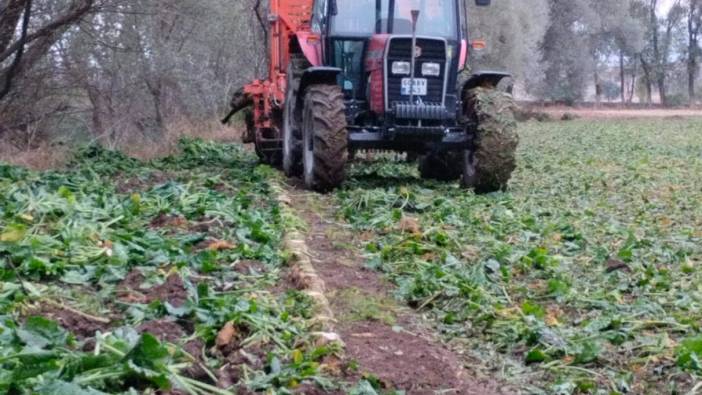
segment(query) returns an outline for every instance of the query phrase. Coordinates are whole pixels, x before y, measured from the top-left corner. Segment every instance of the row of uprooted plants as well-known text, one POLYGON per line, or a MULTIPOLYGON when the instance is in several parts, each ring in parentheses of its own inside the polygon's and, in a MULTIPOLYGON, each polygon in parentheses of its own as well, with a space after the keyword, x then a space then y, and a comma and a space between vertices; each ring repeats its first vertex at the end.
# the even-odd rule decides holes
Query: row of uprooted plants
POLYGON ((285 280, 286 255, 279 245, 286 224, 269 189, 270 169, 257 166, 255 160, 240 147, 186 141, 178 155, 146 164, 94 146, 81 150, 67 170, 38 173, 7 165, 0 166, 0 351, 0 393, 69 393, 73 394, 134 393, 240 394, 255 391, 287 393, 320 387, 332 391, 343 386, 325 368, 338 350, 334 344, 320 344, 311 337, 313 302, 285 280))

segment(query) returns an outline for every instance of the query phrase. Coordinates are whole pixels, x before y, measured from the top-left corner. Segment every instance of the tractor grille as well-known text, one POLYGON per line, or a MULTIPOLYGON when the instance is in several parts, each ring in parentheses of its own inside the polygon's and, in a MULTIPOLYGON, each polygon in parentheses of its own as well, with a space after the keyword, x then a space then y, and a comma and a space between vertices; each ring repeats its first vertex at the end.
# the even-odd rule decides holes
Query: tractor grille
MULTIPOLYGON (((417 38, 417 46, 421 48, 421 55, 416 59, 415 72, 415 78, 427 78, 427 96, 421 96, 422 101, 428 103, 435 103, 442 104, 444 101, 444 88, 445 84, 447 56, 446 55, 446 41, 437 39, 417 38), (422 75, 422 64, 427 63, 437 63, 441 65, 441 71, 439 76, 433 77, 422 75)), ((402 95, 401 89, 402 79, 410 77, 407 75, 392 75, 392 63, 396 61, 404 61, 411 62, 412 51, 411 47, 412 39, 408 37, 397 37, 391 39, 388 50, 387 67, 387 109, 392 110, 394 103, 407 103, 410 96, 402 95)))

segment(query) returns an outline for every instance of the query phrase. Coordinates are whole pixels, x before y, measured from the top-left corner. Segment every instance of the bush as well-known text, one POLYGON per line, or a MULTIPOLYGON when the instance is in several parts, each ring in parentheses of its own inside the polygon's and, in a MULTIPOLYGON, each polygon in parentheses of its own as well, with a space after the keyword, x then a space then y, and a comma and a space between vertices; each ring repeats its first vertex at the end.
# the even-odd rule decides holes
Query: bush
POLYGON ((667 98, 667 106, 674 107, 678 107, 685 106, 689 105, 689 99, 686 95, 682 94, 672 94, 674 95, 669 95, 667 98))

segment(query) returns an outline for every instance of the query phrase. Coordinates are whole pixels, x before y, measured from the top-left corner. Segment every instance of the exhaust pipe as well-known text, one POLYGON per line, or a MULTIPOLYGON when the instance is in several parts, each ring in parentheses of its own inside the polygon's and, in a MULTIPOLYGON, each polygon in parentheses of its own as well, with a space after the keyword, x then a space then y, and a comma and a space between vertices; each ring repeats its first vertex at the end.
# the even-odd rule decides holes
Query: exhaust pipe
POLYGON ((410 104, 414 104, 414 93, 415 77, 416 57, 417 23, 419 18, 420 12, 419 10, 411 10, 412 22, 412 41, 411 52, 410 87, 410 104))

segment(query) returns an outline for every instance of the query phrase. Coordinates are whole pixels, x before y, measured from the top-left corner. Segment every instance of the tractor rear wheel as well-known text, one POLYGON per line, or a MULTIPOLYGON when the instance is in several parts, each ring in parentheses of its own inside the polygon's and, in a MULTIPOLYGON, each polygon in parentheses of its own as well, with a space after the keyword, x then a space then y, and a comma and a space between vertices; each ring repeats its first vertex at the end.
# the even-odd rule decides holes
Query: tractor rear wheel
POLYGON ((464 99, 466 107, 466 122, 477 129, 474 150, 464 152, 462 156, 462 185, 467 188, 472 188, 478 193, 488 193, 505 190, 513 172, 516 168, 516 152, 519 141, 514 114, 516 106, 510 94, 497 89, 479 87, 466 92, 464 99))
POLYGON ((296 105, 299 88, 300 80, 305 69, 311 66, 303 54, 293 54, 290 60, 287 71, 287 87, 283 119, 283 169, 287 177, 292 177, 301 175, 303 171, 302 164, 302 134, 300 130, 300 120, 296 110, 296 105))
POLYGON ((345 167, 348 160, 348 148, 347 125, 343 93, 337 85, 324 85, 320 84, 310 86, 306 89, 302 121, 304 182, 307 188, 320 192, 327 192, 339 186, 345 180, 345 167))

